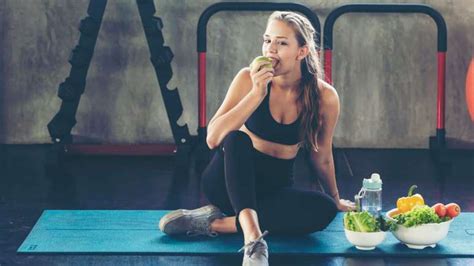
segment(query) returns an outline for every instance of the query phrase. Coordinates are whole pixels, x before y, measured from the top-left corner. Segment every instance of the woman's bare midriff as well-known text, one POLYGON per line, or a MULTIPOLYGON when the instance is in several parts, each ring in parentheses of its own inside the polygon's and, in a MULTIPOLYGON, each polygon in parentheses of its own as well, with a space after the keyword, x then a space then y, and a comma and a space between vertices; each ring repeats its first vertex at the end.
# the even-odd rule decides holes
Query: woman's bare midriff
POLYGON ((270 156, 282 159, 292 159, 296 157, 298 150, 298 144, 292 145, 286 145, 268 141, 263 139, 259 137, 253 133, 243 125, 239 130, 244 132, 249 135, 253 143, 255 149, 270 156))

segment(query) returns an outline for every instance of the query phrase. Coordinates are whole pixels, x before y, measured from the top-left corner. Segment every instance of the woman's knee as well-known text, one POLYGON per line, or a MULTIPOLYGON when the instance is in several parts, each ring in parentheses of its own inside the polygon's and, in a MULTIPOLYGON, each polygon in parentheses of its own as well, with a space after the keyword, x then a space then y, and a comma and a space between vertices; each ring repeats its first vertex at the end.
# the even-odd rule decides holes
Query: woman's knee
POLYGON ((252 141, 249 135, 242 131, 238 130, 233 130, 227 134, 222 143, 223 143, 224 148, 227 147, 238 145, 239 146, 245 145, 250 146, 248 145, 252 146, 252 141))
POLYGON ((272 198, 260 203, 260 211, 262 214, 262 223, 268 224, 268 228, 272 227, 273 231, 283 234, 291 234, 304 235, 323 230, 333 221, 338 211, 335 202, 330 197, 323 193, 319 192, 291 188, 283 190, 276 198, 272 198), (285 212, 281 212, 282 209, 288 208, 285 212))
POLYGON ((322 193, 317 193, 320 195, 316 195, 313 204, 312 212, 314 216, 311 223, 311 231, 314 232, 324 230, 334 219, 337 214, 338 210, 336 204, 333 199, 326 195, 322 193))

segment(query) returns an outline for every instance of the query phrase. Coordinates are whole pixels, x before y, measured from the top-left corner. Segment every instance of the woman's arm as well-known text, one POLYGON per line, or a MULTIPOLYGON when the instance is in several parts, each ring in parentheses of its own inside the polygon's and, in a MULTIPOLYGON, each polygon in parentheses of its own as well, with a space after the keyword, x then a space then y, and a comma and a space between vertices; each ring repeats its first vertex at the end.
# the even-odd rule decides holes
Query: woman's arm
POLYGON ((310 151, 310 159, 313 169, 318 176, 325 190, 335 201, 339 209, 345 211, 355 208, 352 202, 340 199, 336 180, 332 148, 334 131, 336 126, 340 110, 339 99, 336 90, 328 85, 329 86, 322 91, 321 96, 320 111, 321 127, 317 137, 318 151, 310 151))
POLYGON ((256 86, 263 87, 261 83, 265 83, 265 88, 268 76, 265 76, 265 71, 258 72, 254 70, 253 76, 260 83, 255 86, 252 80, 251 73, 249 68, 243 68, 236 76, 232 82, 222 104, 214 116, 210 121, 207 128, 207 137, 206 141, 210 149, 213 149, 218 146, 229 132, 233 130, 238 130, 245 122, 248 118, 257 108, 263 100, 266 95, 261 90, 255 89, 256 86))

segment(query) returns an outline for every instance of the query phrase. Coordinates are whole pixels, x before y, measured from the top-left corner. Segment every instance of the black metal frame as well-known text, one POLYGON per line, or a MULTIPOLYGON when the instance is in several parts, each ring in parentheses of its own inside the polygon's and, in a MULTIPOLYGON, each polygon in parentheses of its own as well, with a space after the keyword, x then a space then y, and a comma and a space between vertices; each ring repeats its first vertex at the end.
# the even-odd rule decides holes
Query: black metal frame
MULTIPOLYGON (((60 84, 58 91, 58 95, 62 100, 60 110, 48 124, 48 129, 53 142, 53 153, 65 153, 67 150, 66 145, 73 144, 73 138, 71 134, 71 130, 77 122, 75 118, 81 96, 84 92, 86 84, 86 77, 94 51, 95 45, 100 28, 107 1, 108 0, 90 0, 87 12, 88 16, 81 21, 79 29, 80 33, 79 43, 72 51, 69 61, 71 65, 70 73, 64 82, 60 84)), ((187 124, 180 126, 177 122, 181 116, 183 111, 178 89, 169 90, 167 85, 172 76, 171 62, 173 58, 173 54, 171 50, 168 46, 164 46, 164 40, 162 32, 163 24, 162 19, 153 15, 156 11, 153 0, 136 0, 138 9, 151 56, 150 59, 155 70, 165 105, 173 136, 177 146, 176 151, 179 155, 184 150, 187 154, 195 142, 195 136, 190 136, 187 124)))
MULTIPOLYGON (((438 90, 437 113, 437 119, 436 136, 429 136, 429 147, 432 152, 446 148, 446 133, 444 120, 445 116, 445 54, 447 50, 447 28, 443 17, 438 11, 427 5, 415 4, 347 4, 339 7, 330 12, 325 22, 323 30, 323 46, 325 51, 331 52, 333 45, 333 31, 334 25, 337 19, 344 14, 349 13, 420 13, 428 15, 433 19, 437 26, 438 70, 438 90)), ((331 66, 332 62, 326 62, 328 57, 325 56, 326 59, 324 63, 326 72, 331 72, 331 66)))

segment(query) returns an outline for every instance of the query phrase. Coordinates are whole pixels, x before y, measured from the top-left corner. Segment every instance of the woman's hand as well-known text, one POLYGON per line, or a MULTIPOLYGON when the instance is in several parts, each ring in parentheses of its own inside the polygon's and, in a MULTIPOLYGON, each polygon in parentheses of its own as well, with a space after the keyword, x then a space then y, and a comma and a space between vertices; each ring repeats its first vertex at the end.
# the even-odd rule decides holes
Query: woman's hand
POLYGON ((336 204, 338 209, 341 211, 345 212, 348 211, 352 211, 356 209, 355 203, 349 200, 341 199, 339 199, 336 204))
POLYGON ((274 73, 274 72, 273 68, 265 67, 261 67, 269 62, 265 62, 261 61, 262 62, 255 62, 251 67, 251 71, 250 73, 253 85, 252 90, 253 91, 259 95, 264 96, 266 96, 267 92, 268 92, 267 87, 268 83, 272 80, 274 73))

